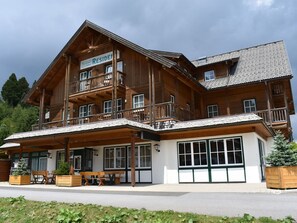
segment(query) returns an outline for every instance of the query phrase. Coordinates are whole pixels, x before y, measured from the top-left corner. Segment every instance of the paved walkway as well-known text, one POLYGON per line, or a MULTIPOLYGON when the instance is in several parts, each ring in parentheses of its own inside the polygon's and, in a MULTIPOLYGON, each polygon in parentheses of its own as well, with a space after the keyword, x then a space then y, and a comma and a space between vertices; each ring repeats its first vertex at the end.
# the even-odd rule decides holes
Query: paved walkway
POLYGON ((128 184, 115 185, 109 186, 110 185, 102 186, 92 186, 70 187, 58 187, 54 185, 35 184, 18 186, 11 185, 7 182, 0 182, 0 187, 7 187, 14 188, 12 187, 21 188, 30 188, 32 189, 37 188, 49 190, 66 190, 97 191, 106 191, 145 192, 192 192, 215 193, 268 193, 279 194, 284 193, 297 192, 297 190, 277 190, 267 189, 265 183, 230 183, 226 184, 222 183, 212 184, 138 184, 134 187, 132 187, 128 184))
POLYGON ((118 207, 137 208, 144 208, 148 210, 171 210, 183 212, 191 212, 201 214, 224 216, 243 216, 245 212, 257 217, 264 216, 268 217, 270 216, 275 219, 283 218, 290 215, 297 219, 297 190, 272 190, 266 189, 265 184, 173 184, 167 185, 163 184, 155 185, 136 185, 134 188, 129 185, 103 186, 87 186, 67 188, 68 187, 58 187, 54 185, 45 185, 37 184, 18 186, 14 186, 10 185, 6 182, 0 182, 0 197, 10 197, 25 196, 25 199, 41 201, 53 201, 73 203, 84 203, 118 207))

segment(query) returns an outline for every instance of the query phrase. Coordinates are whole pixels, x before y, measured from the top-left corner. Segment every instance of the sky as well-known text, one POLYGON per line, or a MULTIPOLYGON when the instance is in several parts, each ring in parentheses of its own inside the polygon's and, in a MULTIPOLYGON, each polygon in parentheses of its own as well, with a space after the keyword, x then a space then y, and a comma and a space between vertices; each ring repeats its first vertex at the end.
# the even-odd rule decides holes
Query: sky
MULTIPOLYGON (((261 44, 280 40, 284 40, 292 68, 293 75, 297 75, 297 0, 291 0, 166 0, 103 0, 99 1, 87 0, 82 1, 74 0, 53 0, 49 1, 31 0, 24 1, 20 0, 0 1, 0 88, 13 72, 19 78, 25 76, 30 84, 37 80, 84 21, 88 20, 145 48, 177 52, 183 53, 187 58, 191 60, 261 44)), ((297 77, 292 79, 292 86, 296 111, 297 109, 297 77)), ((297 138, 297 114, 291 117, 295 141, 297 138)))

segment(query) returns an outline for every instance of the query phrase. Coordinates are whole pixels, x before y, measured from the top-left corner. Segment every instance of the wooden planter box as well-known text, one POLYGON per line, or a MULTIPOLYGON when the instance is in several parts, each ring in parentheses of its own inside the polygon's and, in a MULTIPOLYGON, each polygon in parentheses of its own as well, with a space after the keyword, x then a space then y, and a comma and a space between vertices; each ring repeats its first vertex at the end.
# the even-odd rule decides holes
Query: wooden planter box
POLYGON ((265 168, 266 178, 266 186, 267 188, 280 189, 290 189, 297 188, 297 166, 283 166, 279 167, 267 167, 265 168))
POLYGON ((30 175, 16 176, 10 175, 9 178, 9 184, 14 185, 27 185, 31 183, 30 180, 31 180, 30 175))
POLYGON ((56 186, 69 187, 81 186, 82 184, 82 179, 81 175, 57 175, 56 178, 56 186))

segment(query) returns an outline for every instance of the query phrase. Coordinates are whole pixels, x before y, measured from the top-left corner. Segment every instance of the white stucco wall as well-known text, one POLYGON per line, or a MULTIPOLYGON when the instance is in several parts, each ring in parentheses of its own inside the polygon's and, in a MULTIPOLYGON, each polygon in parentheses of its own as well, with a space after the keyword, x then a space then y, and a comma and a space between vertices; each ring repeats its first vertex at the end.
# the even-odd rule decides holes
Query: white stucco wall
POLYGON ((179 140, 165 140, 160 142, 160 153, 153 151, 152 161, 153 171, 153 183, 175 184, 179 182, 178 175, 178 163, 177 146, 177 142, 183 141, 187 141, 218 138, 235 137, 241 136, 243 145, 245 163, 246 175, 246 183, 261 183, 261 173, 259 152, 258 141, 259 137, 264 143, 266 151, 271 143, 271 138, 267 141, 265 140, 255 133, 245 133, 243 134, 221 135, 213 137, 203 137, 191 138, 179 140))
POLYGON ((177 147, 176 140, 167 140, 159 142, 160 146, 160 152, 156 152, 153 148, 152 155, 152 167, 153 183, 171 184, 175 184, 178 183, 178 173, 177 152, 177 147))

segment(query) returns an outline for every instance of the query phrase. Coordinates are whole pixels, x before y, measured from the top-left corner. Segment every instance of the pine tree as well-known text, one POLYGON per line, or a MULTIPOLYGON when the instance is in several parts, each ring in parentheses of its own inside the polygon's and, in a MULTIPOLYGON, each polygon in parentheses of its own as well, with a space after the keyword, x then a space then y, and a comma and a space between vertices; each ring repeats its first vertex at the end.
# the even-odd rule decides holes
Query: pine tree
POLYGON ((275 135, 274 139, 274 143, 272 152, 266 157, 266 161, 268 165, 273 166, 290 166, 297 165, 297 150, 293 149, 293 144, 289 143, 288 141, 283 134, 279 131, 275 135))
POLYGON ((12 175, 16 176, 23 175, 29 175, 30 173, 30 171, 28 170, 26 161, 24 159, 20 159, 18 163, 17 168, 14 170, 13 171, 12 175))

